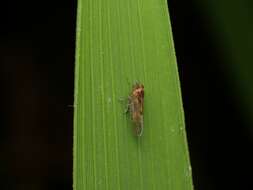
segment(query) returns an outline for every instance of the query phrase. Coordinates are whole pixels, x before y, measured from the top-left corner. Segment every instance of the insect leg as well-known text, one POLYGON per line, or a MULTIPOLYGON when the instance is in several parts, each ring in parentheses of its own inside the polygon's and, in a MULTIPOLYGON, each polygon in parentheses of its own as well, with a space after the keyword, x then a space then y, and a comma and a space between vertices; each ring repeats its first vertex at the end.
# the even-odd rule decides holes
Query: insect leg
POLYGON ((133 104, 134 103, 128 103, 125 110, 124 111, 125 114, 130 112, 130 109, 133 104))

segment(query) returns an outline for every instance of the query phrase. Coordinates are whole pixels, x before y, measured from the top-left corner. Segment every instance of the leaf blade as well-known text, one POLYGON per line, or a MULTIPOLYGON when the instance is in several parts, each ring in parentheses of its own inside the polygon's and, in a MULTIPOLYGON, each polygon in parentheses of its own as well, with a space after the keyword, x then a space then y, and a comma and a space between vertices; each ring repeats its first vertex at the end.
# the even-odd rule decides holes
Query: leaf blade
POLYGON ((184 121, 177 67, 170 25, 168 23, 168 15, 166 2, 151 0, 145 2, 132 0, 124 1, 79 0, 78 8, 75 87, 74 146, 74 189, 188 189, 192 189, 191 173, 184 127, 184 121), (145 90, 144 121, 144 132, 142 138, 136 138, 132 133, 133 124, 123 113, 124 107, 117 100, 123 96, 127 97, 134 81, 144 82, 145 90))

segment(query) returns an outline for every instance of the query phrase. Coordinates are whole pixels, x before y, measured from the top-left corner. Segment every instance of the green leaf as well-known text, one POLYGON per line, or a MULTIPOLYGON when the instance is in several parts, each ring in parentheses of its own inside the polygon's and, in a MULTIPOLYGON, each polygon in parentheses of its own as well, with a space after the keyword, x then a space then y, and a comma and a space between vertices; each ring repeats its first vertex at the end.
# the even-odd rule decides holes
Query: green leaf
POLYGON ((78 0, 77 27, 76 63, 75 78, 75 101, 74 124, 74 190, 86 189, 117 190, 156 190, 183 190, 192 189, 191 169, 189 160, 184 123, 184 119, 177 68, 172 36, 166 1, 158 0, 129 0, 125 1, 113 0, 78 0), (125 104, 118 99, 127 98, 135 81, 142 83, 145 87, 144 114, 144 131, 141 137, 134 136, 133 130, 134 126, 129 115, 124 114, 125 104))

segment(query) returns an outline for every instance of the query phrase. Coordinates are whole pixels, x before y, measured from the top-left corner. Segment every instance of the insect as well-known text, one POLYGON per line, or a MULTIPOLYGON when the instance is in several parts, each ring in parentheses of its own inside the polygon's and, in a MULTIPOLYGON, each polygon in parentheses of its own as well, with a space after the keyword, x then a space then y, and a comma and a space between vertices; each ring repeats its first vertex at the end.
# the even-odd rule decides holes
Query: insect
POLYGON ((143 118, 144 100, 144 85, 139 83, 137 83, 133 85, 132 90, 128 98, 128 103, 126 111, 126 113, 129 112, 132 120, 135 126, 135 133, 137 136, 141 136, 143 132, 143 118))

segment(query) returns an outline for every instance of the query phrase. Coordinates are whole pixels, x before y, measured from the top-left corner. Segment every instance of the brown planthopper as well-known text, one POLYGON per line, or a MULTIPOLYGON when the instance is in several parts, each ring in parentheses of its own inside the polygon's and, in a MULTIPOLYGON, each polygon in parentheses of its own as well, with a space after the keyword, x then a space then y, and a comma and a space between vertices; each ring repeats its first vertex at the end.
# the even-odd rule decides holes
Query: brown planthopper
POLYGON ((131 93, 128 98, 128 103, 126 112, 129 112, 131 116, 131 118, 135 126, 135 133, 137 136, 141 136, 143 132, 143 118, 144 100, 144 85, 139 83, 137 83, 133 85, 131 93))

